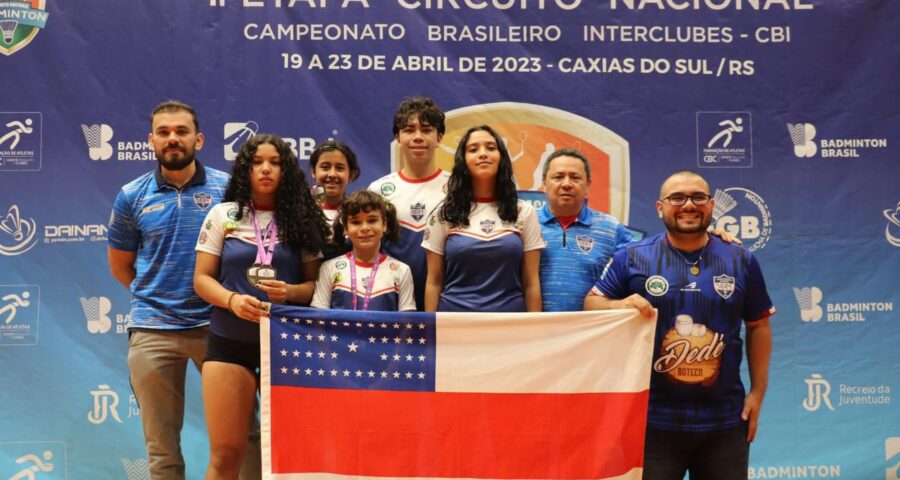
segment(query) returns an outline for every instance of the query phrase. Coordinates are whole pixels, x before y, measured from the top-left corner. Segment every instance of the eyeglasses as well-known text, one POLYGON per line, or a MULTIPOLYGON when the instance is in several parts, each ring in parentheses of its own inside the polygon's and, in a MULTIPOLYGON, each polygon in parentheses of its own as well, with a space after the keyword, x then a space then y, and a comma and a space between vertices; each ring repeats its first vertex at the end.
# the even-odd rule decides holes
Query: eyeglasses
POLYGON ((703 193, 695 193, 691 195, 687 195, 678 193, 669 196, 663 199, 672 206, 682 206, 686 204, 689 199, 695 206, 703 206, 707 204, 711 198, 710 195, 703 193))

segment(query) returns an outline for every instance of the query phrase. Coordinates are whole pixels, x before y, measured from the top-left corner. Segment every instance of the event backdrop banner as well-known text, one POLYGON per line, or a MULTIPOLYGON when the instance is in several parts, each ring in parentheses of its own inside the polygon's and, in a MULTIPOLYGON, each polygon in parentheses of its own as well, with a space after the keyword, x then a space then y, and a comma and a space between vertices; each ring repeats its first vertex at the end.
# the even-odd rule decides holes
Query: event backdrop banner
MULTIPOLYGON (((491 123, 502 133, 513 158, 517 183, 523 191, 539 188, 541 166, 552 149, 576 146, 589 154, 593 171, 589 203, 647 234, 663 228, 653 208, 661 181, 675 169, 695 169, 708 178, 716 198, 715 225, 739 237, 759 258, 778 312, 773 321, 774 346, 768 391, 750 461, 750 478, 900 479, 900 357, 897 353, 900 323, 893 303, 900 301, 900 151, 896 145, 900 122, 900 2, 881 0, 176 0, 149 2, 0 0, 0 353, 0 479, 147 479, 139 408, 130 390, 126 363, 129 293, 107 272, 107 219, 120 186, 157 165, 147 142, 150 110, 160 101, 174 97, 194 105, 207 140, 199 158, 207 165, 228 171, 241 142, 256 132, 276 133, 288 139, 306 168, 314 144, 332 137, 347 142, 359 155, 363 174, 350 188, 359 188, 400 166, 391 131, 392 112, 404 97, 421 94, 434 98, 449 115, 437 162, 447 169, 462 131, 472 124, 491 123)), ((183 443, 189 478, 201 478, 208 456, 198 375, 188 376, 188 408, 183 443)))

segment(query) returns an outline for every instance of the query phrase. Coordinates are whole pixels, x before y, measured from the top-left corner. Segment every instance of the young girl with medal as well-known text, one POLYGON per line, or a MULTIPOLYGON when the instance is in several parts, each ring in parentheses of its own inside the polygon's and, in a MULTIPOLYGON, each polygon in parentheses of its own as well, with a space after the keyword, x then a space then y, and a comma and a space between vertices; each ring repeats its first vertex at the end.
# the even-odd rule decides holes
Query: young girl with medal
POLYGON ((199 296, 214 306, 206 355, 202 369, 202 383, 205 412, 210 441, 210 460, 206 478, 237 478, 246 446, 251 417, 257 394, 260 352, 258 324, 261 316, 267 313, 264 302, 306 304, 311 300, 325 239, 328 233, 324 216, 310 193, 310 188, 291 149, 279 136, 259 134, 253 137, 244 144, 235 161, 222 203, 212 208, 205 221, 198 240, 194 287, 199 296))
POLYGON ((539 277, 540 249, 546 247, 534 207, 526 201, 518 200, 510 156, 500 135, 486 124, 469 129, 459 142, 445 200, 429 215, 422 245, 426 250, 428 270, 425 288, 425 311, 541 312, 541 295, 539 277))
MULTIPOLYGON (((348 184, 358 178, 361 173, 357 161, 355 152, 345 143, 337 140, 328 140, 317 145, 310 157, 311 172, 315 182, 313 192, 323 211, 330 226, 337 218, 348 184)), ((335 241, 330 238, 323 252, 324 261, 336 257, 347 251, 342 238, 335 241)))
POLYGON ((378 194, 367 190, 360 190, 345 199, 342 205, 339 218, 334 224, 335 238, 348 238, 352 246, 352 251, 324 263, 320 271, 311 307, 357 310, 397 311, 416 311, 411 270, 406 264, 381 252, 381 238, 386 237, 397 242, 400 229, 395 208, 378 194))

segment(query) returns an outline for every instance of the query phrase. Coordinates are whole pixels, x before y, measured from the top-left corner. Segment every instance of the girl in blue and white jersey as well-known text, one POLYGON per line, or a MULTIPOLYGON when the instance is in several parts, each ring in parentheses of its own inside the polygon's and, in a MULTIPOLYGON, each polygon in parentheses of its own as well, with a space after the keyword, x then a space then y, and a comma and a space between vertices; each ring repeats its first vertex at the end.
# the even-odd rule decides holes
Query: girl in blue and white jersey
POLYGON ((310 302, 328 231, 324 216, 310 193, 310 188, 294 154, 279 136, 259 134, 253 137, 244 144, 235 161, 222 203, 212 208, 207 216, 197 242, 194 287, 199 296, 214 306, 206 354, 202 370, 202 384, 206 419, 210 442, 210 457, 207 478, 237 478, 246 448, 252 413, 258 390, 260 358, 259 329, 260 317, 268 314, 264 302, 304 305, 310 302))
POLYGON ((531 204, 517 198, 511 159, 501 136, 486 124, 468 129, 459 143, 445 201, 430 214, 422 245, 427 251, 428 274, 425 289, 425 311, 541 312, 541 295, 539 277, 540 250, 545 247, 536 213, 531 204))

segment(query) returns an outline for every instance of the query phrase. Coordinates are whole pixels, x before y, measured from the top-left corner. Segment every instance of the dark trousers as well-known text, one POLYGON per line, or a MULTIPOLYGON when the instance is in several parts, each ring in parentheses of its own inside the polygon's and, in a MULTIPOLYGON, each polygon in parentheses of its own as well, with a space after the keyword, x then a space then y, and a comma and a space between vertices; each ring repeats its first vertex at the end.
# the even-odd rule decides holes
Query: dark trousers
POLYGON ((690 480, 746 480, 748 471, 749 444, 746 440, 747 426, 746 423, 733 428, 708 432, 687 432, 659 430, 648 427, 646 435, 643 480, 682 480, 686 472, 690 473, 690 480))

